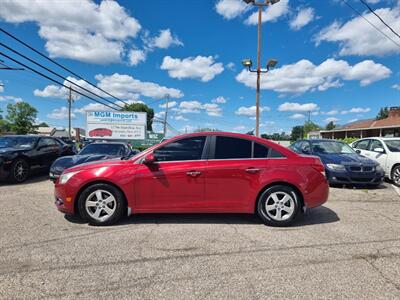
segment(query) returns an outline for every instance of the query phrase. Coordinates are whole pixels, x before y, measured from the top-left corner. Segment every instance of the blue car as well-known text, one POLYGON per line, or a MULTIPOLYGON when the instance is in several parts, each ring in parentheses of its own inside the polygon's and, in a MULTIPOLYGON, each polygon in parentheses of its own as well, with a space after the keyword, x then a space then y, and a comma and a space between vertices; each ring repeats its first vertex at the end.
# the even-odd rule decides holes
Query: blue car
POLYGON ((296 142, 289 147, 292 150, 300 154, 318 156, 324 164, 327 178, 330 184, 343 185, 364 185, 377 186, 381 184, 384 178, 384 170, 380 167, 378 163, 357 153, 348 145, 339 141, 324 139, 310 139, 306 140, 301 140, 296 142))

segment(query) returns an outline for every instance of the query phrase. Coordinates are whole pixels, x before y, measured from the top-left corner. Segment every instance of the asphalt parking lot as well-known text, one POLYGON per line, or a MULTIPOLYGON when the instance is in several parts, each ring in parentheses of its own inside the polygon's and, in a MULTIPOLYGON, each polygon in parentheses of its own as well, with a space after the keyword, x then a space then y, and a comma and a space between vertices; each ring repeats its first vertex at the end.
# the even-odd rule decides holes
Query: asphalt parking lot
POLYGON ((400 299, 400 197, 389 183, 385 183, 381 188, 372 190, 331 188, 329 201, 322 207, 309 211, 295 226, 287 228, 272 228, 264 226, 255 216, 241 215, 152 215, 133 216, 116 226, 104 228, 90 226, 73 219, 66 219, 53 205, 53 184, 44 177, 37 177, 21 185, 0 185, 1 224, 0 249, 0 299, 31 298, 75 298, 166 299, 238 299, 295 298, 400 299))

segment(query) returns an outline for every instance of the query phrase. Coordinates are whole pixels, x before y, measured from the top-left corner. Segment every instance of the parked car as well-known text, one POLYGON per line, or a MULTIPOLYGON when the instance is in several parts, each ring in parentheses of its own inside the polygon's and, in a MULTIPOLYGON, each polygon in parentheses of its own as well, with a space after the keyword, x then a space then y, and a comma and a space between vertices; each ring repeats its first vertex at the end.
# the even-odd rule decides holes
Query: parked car
POLYGON ((94 129, 89 132, 89 136, 92 137, 103 137, 112 136, 112 130, 105 128, 97 128, 95 129, 94 129))
POLYGON ((393 181, 395 185, 400 187, 400 138, 366 138, 357 141, 352 144, 352 146, 356 151, 358 153, 364 156, 374 160, 379 163, 382 168, 384 169, 386 177, 393 181))
POLYGON ((33 169, 44 168, 49 168, 53 161, 61 156, 73 154, 71 147, 60 140, 55 138, 49 137, 31 136, 12 135, 8 136, 0 136, 0 180, 8 180, 17 183, 21 183, 27 179, 33 169))
POLYGON ((126 143, 112 142, 107 143, 94 143, 90 144, 84 148, 75 155, 71 156, 67 156, 61 157, 54 161, 50 168, 49 175, 50 179, 54 181, 58 178, 65 169, 81 164, 94 161, 102 160, 132 156, 140 152, 136 149, 132 150, 126 143))
POLYGON ((368 158, 361 156, 348 145, 339 141, 326 139, 310 139, 306 140, 300 140, 290 146, 291 149, 298 153, 306 155, 314 155, 319 157, 324 164, 328 180, 330 184, 340 184, 363 185, 367 185, 376 186, 380 185, 384 178, 384 171, 376 162, 368 158))
POLYGON ((248 135, 216 132, 183 135, 171 139, 152 147, 130 159, 101 161, 77 166, 65 170, 55 183, 55 203, 58 210, 67 214, 79 215, 94 225, 111 225, 128 214, 154 213, 257 213, 267 225, 284 226, 291 224, 302 210, 322 205, 327 201, 329 188, 321 160, 317 157, 307 157, 301 156, 288 149, 267 140, 248 135))

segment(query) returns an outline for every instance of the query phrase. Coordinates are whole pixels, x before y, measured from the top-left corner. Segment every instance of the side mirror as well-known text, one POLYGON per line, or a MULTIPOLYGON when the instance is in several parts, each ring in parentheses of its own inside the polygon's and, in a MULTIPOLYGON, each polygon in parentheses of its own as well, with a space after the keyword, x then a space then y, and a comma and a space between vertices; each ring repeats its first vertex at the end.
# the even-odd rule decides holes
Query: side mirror
POLYGON ((143 163, 146 164, 153 164, 156 160, 156 159, 153 153, 151 153, 147 154, 144 158, 143 163))
POLYGON ((361 154, 361 151, 359 150, 355 150, 357 154, 361 154))
POLYGON ((383 148, 379 147, 378 148, 374 148, 373 151, 376 152, 381 153, 385 153, 385 150, 383 148))

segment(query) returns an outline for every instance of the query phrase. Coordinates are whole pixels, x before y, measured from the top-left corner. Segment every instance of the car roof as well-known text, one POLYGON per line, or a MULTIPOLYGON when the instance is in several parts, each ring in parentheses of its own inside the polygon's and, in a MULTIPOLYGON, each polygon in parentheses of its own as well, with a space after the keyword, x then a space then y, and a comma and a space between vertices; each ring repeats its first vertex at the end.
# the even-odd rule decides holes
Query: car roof
POLYGON ((343 143, 345 142, 333 139, 301 139, 303 140, 299 140, 295 142, 303 141, 307 141, 312 143, 315 142, 334 142, 343 143))
POLYGON ((35 135, 2 135, 4 136, 0 136, 1 137, 20 137, 24 138, 28 137, 33 138, 31 137, 35 138, 39 138, 43 136, 35 135))
POLYGON ((400 137, 369 137, 367 138, 363 138, 356 141, 358 141, 371 139, 384 140, 382 141, 389 140, 400 140, 400 137))

